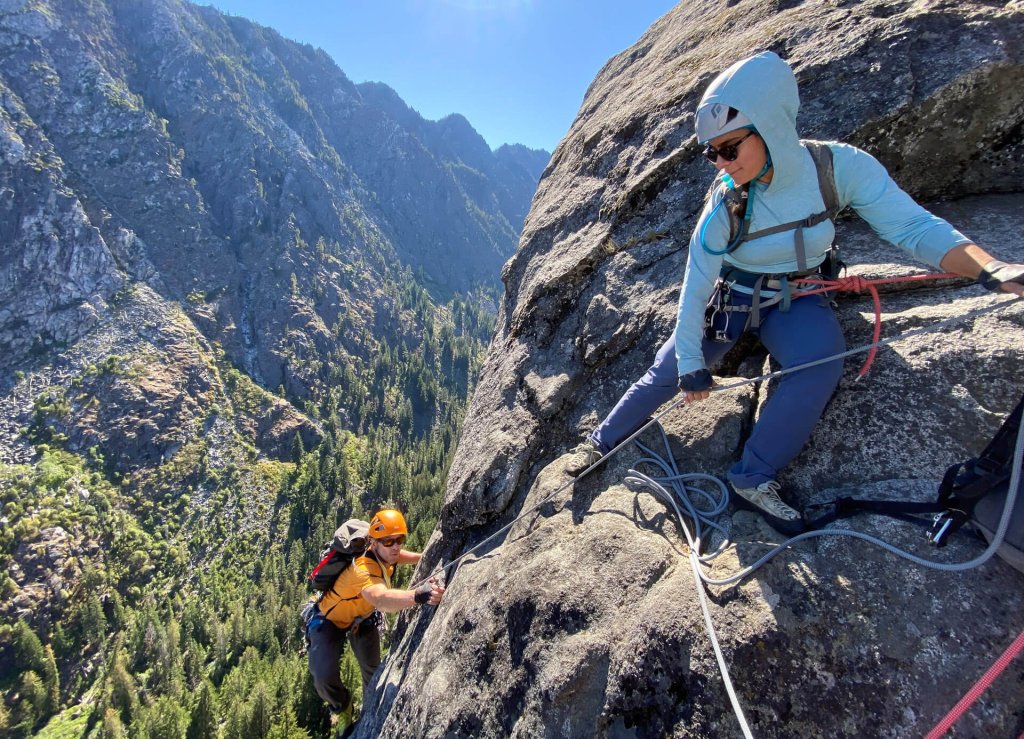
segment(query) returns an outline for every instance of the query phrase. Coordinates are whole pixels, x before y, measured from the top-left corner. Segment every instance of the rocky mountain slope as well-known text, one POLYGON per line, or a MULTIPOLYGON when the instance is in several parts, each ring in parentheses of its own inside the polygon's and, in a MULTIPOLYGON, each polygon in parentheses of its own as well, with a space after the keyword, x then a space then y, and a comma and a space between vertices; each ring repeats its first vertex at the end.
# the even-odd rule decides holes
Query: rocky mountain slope
POLYGON ((289 354, 303 350, 325 360, 339 336, 347 353, 366 354, 358 334, 379 332, 395 309, 382 289, 405 265, 441 296, 490 284, 512 250, 546 154, 512 146, 493 153, 463 118, 426 122, 382 85, 354 86, 323 52, 285 40, 271 30, 178 0, 135 2, 10 2, 0 9, 0 52, 3 56, 3 270, 0 282, 0 344, 6 369, 32 351, 58 347, 83 334, 124 280, 144 280, 170 299, 189 302, 191 317, 242 367, 264 385, 307 398, 317 377, 289 365, 289 354), (309 309, 297 312, 288 295, 305 301, 309 309))
MULTIPOLYGON (((448 482, 445 507, 420 573, 453 559, 524 512, 526 518, 457 567, 442 605, 405 620, 391 657, 367 700, 360 736, 523 736, 692 737, 740 735, 703 626, 684 543, 662 502, 624 486, 623 475, 641 456, 631 447, 570 490, 563 454, 585 436, 647 365, 672 327, 689 236, 712 174, 692 134, 694 105, 714 75, 742 56, 771 48, 795 66, 803 103, 798 126, 804 137, 847 140, 876 154, 906 189, 1005 260, 1024 261, 1019 233, 1024 225, 1024 7, 1014 2, 706 2, 682 3, 601 70, 540 183, 517 252, 502 273, 506 288, 497 327, 448 482)), ((852 538, 826 538, 802 542, 738 585, 710 588, 710 611, 754 736, 915 736, 925 734, 1020 632, 1021 574, 997 559, 965 574, 916 567, 852 538)), ((842 385, 810 442, 781 480, 798 505, 846 494, 928 499, 947 465, 976 453, 1019 397, 1024 383, 1024 311, 1018 302, 884 349, 865 381, 854 382, 858 359, 848 360, 842 385)), ((769 386, 757 382, 669 415, 665 423, 681 469, 721 474, 731 465, 769 386)), ((1007 301, 968 283, 941 283, 883 294, 883 337, 1007 301)), ((1020 664, 1011 666, 957 727, 964 736, 1017 736, 1023 729, 1020 664)), ((877 277, 923 271, 855 219, 839 223, 839 240, 854 273, 877 277)), ((929 548, 916 527, 868 516, 843 524, 944 562, 968 561, 984 549, 966 533, 941 552, 929 548)), ((720 577, 756 560, 779 536, 756 517, 729 509, 734 548, 713 562, 711 573, 720 577)), ((871 299, 844 294, 837 311, 851 347, 871 338, 871 299)), ((718 372, 755 378, 770 369, 762 349, 747 343, 718 372)))

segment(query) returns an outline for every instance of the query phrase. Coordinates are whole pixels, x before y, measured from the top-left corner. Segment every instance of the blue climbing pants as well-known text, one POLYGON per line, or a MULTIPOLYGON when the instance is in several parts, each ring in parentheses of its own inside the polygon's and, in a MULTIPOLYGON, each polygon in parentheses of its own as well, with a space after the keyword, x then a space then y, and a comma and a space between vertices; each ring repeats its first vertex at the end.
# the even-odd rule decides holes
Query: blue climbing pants
MULTIPOLYGON (((842 360, 836 360, 783 376, 762 409, 739 460, 728 472, 728 477, 737 487, 753 487, 774 478, 800 451, 806 443, 839 381, 842 371, 842 360)), ((760 341, 783 369, 844 352, 845 342, 841 328, 827 299, 817 295, 793 299, 788 311, 780 311, 780 303, 761 309, 760 341)), ((677 368, 674 332, 657 353, 654 363, 643 377, 632 385, 589 438, 605 454, 644 424, 655 411, 677 393, 677 368)), ((703 340, 705 366, 714 367, 745 331, 747 313, 731 312, 726 330, 727 342, 703 340)), ((733 304, 750 304, 750 296, 735 292, 731 296, 733 304)))

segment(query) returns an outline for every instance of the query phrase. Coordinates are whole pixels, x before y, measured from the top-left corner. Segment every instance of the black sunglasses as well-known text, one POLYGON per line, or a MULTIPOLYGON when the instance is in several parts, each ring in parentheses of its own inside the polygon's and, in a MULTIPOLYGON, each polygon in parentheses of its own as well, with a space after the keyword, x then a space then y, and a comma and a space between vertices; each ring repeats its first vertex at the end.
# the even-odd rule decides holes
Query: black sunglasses
POLYGON ((379 544, 384 547, 390 547, 396 544, 400 545, 404 544, 406 537, 401 535, 399 536, 384 538, 378 540, 379 544))
POLYGON ((756 132, 750 129, 746 134, 734 142, 723 144, 717 148, 709 144, 704 149, 703 154, 711 163, 715 163, 719 157, 729 162, 735 161, 739 154, 738 149, 741 144, 748 138, 756 132))

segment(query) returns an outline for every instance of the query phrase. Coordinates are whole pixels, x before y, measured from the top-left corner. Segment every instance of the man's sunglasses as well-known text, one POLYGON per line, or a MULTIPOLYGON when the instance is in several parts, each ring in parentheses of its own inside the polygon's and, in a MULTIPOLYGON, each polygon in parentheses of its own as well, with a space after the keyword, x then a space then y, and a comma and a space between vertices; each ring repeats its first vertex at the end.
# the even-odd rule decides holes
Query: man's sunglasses
POLYGON ((381 546, 386 547, 391 547, 395 545, 401 545, 405 543, 406 538, 403 534, 402 536, 391 537, 379 539, 377 540, 381 546))
POLYGON ((715 163, 719 157, 729 162, 735 161, 739 154, 738 150, 740 145, 748 138, 756 132, 750 129, 746 134, 737 140, 730 143, 723 144, 716 148, 709 144, 704 149, 703 154, 710 162, 715 163))

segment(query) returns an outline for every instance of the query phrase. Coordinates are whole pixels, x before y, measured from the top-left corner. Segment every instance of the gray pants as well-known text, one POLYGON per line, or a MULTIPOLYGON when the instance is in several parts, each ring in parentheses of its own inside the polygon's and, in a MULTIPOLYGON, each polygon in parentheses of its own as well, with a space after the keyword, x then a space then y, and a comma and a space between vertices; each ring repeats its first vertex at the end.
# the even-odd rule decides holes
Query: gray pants
POLYGON ((364 689, 370 682, 381 661, 380 639, 375 616, 350 629, 342 630, 318 613, 311 619, 307 628, 309 665, 316 691, 328 704, 332 712, 344 711, 351 701, 351 693, 341 680, 340 671, 340 659, 347 634, 354 655, 360 667, 364 689))

